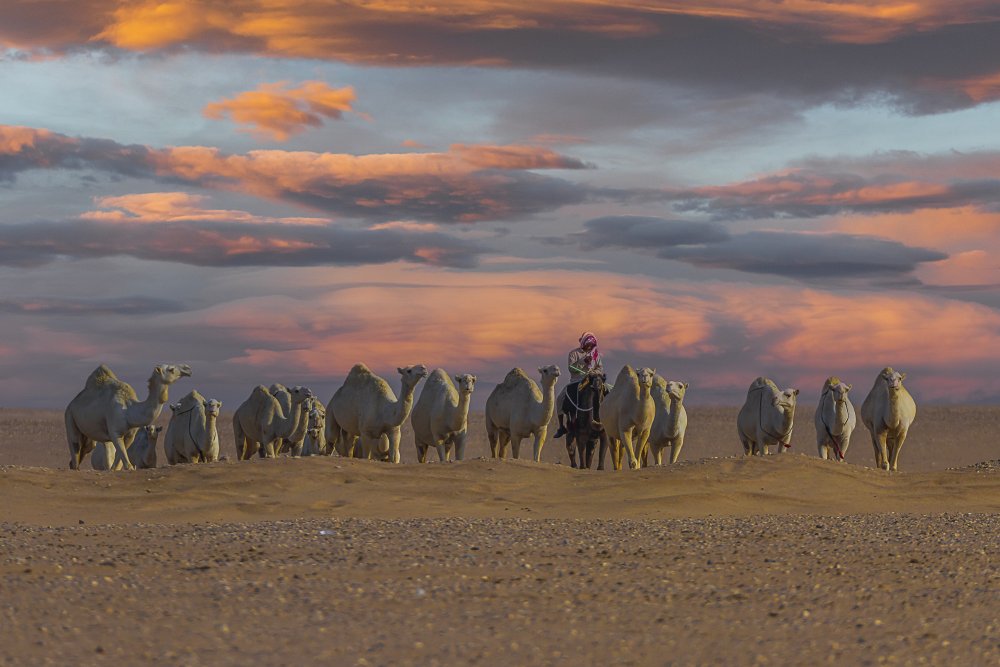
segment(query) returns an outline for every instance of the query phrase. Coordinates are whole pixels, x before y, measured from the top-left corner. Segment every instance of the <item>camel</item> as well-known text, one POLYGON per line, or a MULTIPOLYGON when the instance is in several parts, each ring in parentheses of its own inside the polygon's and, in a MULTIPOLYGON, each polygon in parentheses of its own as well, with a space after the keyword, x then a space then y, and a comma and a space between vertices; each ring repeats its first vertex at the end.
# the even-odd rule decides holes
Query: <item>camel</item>
POLYGON ((468 374, 454 376, 458 389, 444 369, 437 368, 430 374, 421 391, 410 417, 413 429, 419 463, 425 463, 428 451, 432 446, 436 449, 440 462, 451 459, 453 450, 455 460, 463 461, 466 443, 467 423, 470 401, 475 386, 476 376, 468 374))
MULTIPOLYGON (((628 452, 629 465, 634 468, 639 468, 639 460, 645 451, 656 410, 650 391, 656 370, 651 368, 641 368, 637 371, 626 365, 619 371, 614 385, 601 406, 601 418, 611 451, 611 465, 616 470, 621 470, 625 452, 628 452)), ((601 460, 598 465, 603 469, 605 461, 601 460)))
POLYGON ((303 456, 329 455, 333 450, 328 447, 325 435, 325 411, 318 403, 315 399, 312 402, 313 408, 309 411, 305 438, 301 454, 303 456))
POLYGON ((168 400, 168 387, 182 377, 191 376, 191 368, 186 365, 162 364, 155 366, 148 382, 148 394, 145 400, 139 401, 134 389, 126 383, 119 380, 107 366, 102 364, 90 374, 85 383, 85 388, 70 401, 65 412, 65 421, 68 443, 71 454, 70 469, 79 469, 80 462, 94 447, 96 443, 111 442, 115 448, 124 468, 135 469, 127 454, 127 448, 135 437, 136 429, 153 423, 168 400))
POLYGON ((214 399, 206 400, 198 391, 192 391, 175 406, 171 406, 173 414, 167 428, 164 443, 164 453, 169 464, 208 462, 218 461, 219 456, 219 441, 217 429, 217 421, 222 405, 220 401, 214 399))
MULTIPOLYGON (((662 466, 662 452, 668 445, 671 450, 669 459, 671 464, 676 463, 683 447, 687 423, 687 413, 683 402, 688 387, 687 383, 676 381, 668 381, 656 374, 650 391, 657 410, 650 431, 648 442, 656 466, 662 466)), ((646 465, 645 456, 642 465, 646 465)))
POLYGON ((831 376, 825 381, 814 417, 819 458, 825 459, 834 459, 844 462, 852 434, 857 422, 855 409, 848 395, 852 385, 843 382, 835 376, 831 376))
POLYGON ((799 389, 780 390, 774 382, 764 377, 757 377, 749 387, 747 398, 738 415, 737 424, 739 436, 746 455, 768 455, 770 446, 777 445, 779 455, 786 448, 790 448, 795 411, 799 389))
POLYGON ((572 406, 572 416, 567 427, 566 446, 572 468, 591 468, 595 452, 599 444, 600 456, 598 460, 598 470, 603 470, 604 457, 609 446, 609 442, 601 421, 601 407, 608 390, 606 386, 606 374, 592 370, 578 383, 575 392, 567 387, 564 395, 572 406))
POLYGON ((401 395, 398 400, 387 382, 362 363, 358 363, 352 368, 343 384, 334 394, 327 406, 325 433, 329 446, 333 445, 342 456, 353 456, 357 441, 360 440, 363 458, 385 460, 395 463, 400 463, 399 445, 401 426, 409 415, 413 402, 413 395, 418 382, 428 375, 426 367, 421 364, 396 369, 401 376, 401 395))
POLYGON ((245 460, 251 457, 255 452, 260 451, 262 457, 272 458, 276 457, 275 447, 279 439, 288 438, 298 427, 303 418, 303 405, 314 395, 308 388, 297 386, 290 389, 291 398, 290 414, 284 413, 278 400, 263 385, 256 386, 250 396, 234 413, 233 422, 237 455, 240 460, 245 460))
MULTIPOLYGON (((133 441, 128 449, 131 460, 137 469, 151 469, 157 466, 156 448, 158 435, 162 430, 162 426, 149 425, 138 429, 133 441)), ((118 455, 114 445, 110 442, 96 443, 91 456, 91 463, 94 470, 107 471, 119 471, 124 469, 124 463, 118 455)))
POLYGON ((486 402, 485 420, 492 458, 505 458, 510 444, 513 458, 519 458, 521 440, 530 436, 534 438, 533 459, 539 463, 546 437, 548 425, 554 413, 555 401, 555 385, 561 372, 555 364, 538 368, 544 391, 519 368, 512 369, 501 384, 494 388, 486 402))
POLYGON ((901 448, 907 436, 908 430, 916 416, 916 405, 912 397, 901 382, 906 378, 906 373, 900 373, 887 366, 878 375, 872 388, 861 406, 861 418, 871 435, 877 467, 888 470, 896 471, 901 448))

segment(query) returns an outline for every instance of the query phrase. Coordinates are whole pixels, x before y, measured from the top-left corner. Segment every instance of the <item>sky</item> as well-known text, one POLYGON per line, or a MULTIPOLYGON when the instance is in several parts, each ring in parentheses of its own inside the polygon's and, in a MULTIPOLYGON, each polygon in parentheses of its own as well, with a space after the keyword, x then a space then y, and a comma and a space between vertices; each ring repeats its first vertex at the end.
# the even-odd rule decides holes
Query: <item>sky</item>
POLYGON ((583 330, 596 332, 611 377, 625 364, 651 367, 668 379, 687 381, 690 404, 739 404, 752 380, 762 374, 814 401, 829 374, 854 384, 858 405, 884 365, 907 373, 906 384, 920 403, 988 403, 1000 400, 1000 6, 989 0, 874 2, 823 0, 708 0, 699 3, 644 0, 420 0, 4 0, 0 7, 0 369, 0 406, 63 407, 100 362, 140 390, 155 363, 189 363, 195 371, 173 393, 197 389, 234 409, 257 384, 307 385, 325 402, 355 362, 364 362, 398 387, 397 367, 420 363, 478 376, 476 406, 513 366, 563 365, 583 330))

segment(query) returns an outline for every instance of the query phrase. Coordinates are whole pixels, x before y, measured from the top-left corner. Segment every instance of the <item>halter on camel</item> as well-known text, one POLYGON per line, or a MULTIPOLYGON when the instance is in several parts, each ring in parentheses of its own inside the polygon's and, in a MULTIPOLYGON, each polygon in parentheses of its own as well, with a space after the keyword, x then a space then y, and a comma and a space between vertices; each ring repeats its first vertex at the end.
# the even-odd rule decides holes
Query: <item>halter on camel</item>
MULTIPOLYGON (((840 461, 842 461, 846 458, 842 452, 838 438, 833 435, 829 425, 827 423, 825 417, 825 412, 821 412, 820 418, 825 430, 833 445, 835 453, 840 461)), ((843 433, 843 428, 849 420, 849 414, 840 425, 843 433)), ((834 397, 834 410, 836 415, 836 405, 837 401, 834 397)), ((829 389, 823 395, 830 394, 829 389)))

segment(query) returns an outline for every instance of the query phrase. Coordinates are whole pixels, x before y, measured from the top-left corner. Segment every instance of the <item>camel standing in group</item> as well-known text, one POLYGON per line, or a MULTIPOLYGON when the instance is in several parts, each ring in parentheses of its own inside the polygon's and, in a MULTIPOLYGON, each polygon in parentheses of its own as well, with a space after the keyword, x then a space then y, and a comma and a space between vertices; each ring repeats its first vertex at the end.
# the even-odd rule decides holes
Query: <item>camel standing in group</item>
POLYGON ((861 406, 861 418, 871 435, 877 467, 887 470, 897 471, 899 453, 916 415, 916 403, 902 383, 907 374, 898 372, 887 366, 879 373, 872 388, 861 406))
POLYGON ((333 449, 328 446, 325 436, 325 410, 315 398, 312 402, 312 407, 308 413, 308 420, 305 438, 301 454, 303 456, 331 455, 333 449))
POLYGON ((509 445, 514 459, 519 458, 521 440, 528 437, 534 437, 533 457, 536 462, 540 461, 541 454, 546 438, 548 425, 554 413, 555 386, 561 371, 555 365, 537 368, 541 376, 542 389, 519 368, 512 369, 501 384, 494 388, 486 402, 485 423, 492 457, 505 459, 509 445))
POLYGON ((443 369, 437 368, 429 376, 423 387, 410 416, 419 463, 426 462, 428 450, 434 446, 441 462, 450 459, 453 450, 455 460, 463 461, 466 442, 470 401, 477 377, 469 374, 453 376, 458 388, 443 369))
MULTIPOLYGON (((668 381, 656 374, 651 389, 651 394, 656 410, 648 441, 648 448, 652 454, 655 465, 662 466, 662 454, 664 449, 669 446, 671 450, 669 460, 671 464, 676 463, 683 447, 688 419, 683 401, 688 387, 687 383, 676 381, 668 381)), ((643 454, 642 466, 647 466, 646 458, 643 454)))
MULTIPOLYGON (((640 368, 637 372, 627 365, 621 369, 611 390, 603 402, 601 410, 601 419, 608 437, 612 456, 612 464, 615 470, 622 470, 624 453, 628 453, 629 463, 632 468, 639 468, 640 458, 644 456, 651 428, 655 415, 655 408, 651 395, 651 388, 656 369, 640 368)), ((600 464, 603 468, 603 456, 600 464)))
POLYGON ((303 406, 313 395, 309 389, 297 386, 290 389, 291 399, 290 414, 284 413, 277 398, 271 395, 268 389, 260 385, 254 388, 249 398, 237 408, 233 418, 234 433, 237 455, 240 460, 246 460, 253 456, 254 452, 259 452, 261 457, 272 458, 276 456, 275 448, 279 440, 289 438, 303 419, 303 406))
POLYGON ((855 409, 848 395, 852 385, 843 382, 835 376, 831 376, 825 381, 814 417, 817 441, 818 454, 820 458, 844 461, 857 420, 855 409))
POLYGON ((400 462, 399 446, 401 426, 409 415, 413 402, 413 395, 418 382, 428 375, 426 367, 421 364, 397 369, 401 376, 401 397, 397 399, 389 384, 360 362, 352 368, 343 384, 335 393, 328 404, 326 412, 326 438, 329 446, 334 446, 342 456, 353 456, 357 441, 360 440, 364 458, 400 462))
POLYGON ((790 448, 795 411, 799 389, 780 390, 774 382, 764 377, 757 377, 747 391, 747 398, 738 415, 737 422, 738 431, 745 455, 768 455, 770 446, 777 446, 779 455, 786 448, 790 448))
POLYGON ((566 447, 572 468, 592 468, 595 452, 599 444, 598 470, 604 470, 604 458, 609 446, 609 441, 601 420, 601 409, 606 393, 606 376, 603 372, 591 371, 577 384, 575 393, 567 386, 566 399, 573 405, 569 413, 571 417, 567 426, 566 447))
POLYGON ((70 401, 65 412, 65 421, 68 443, 71 454, 70 469, 79 469, 80 461, 93 449, 96 443, 111 442, 125 469, 135 469, 127 454, 127 448, 135 437, 136 429, 153 423, 169 399, 168 387, 180 378, 192 375, 188 365, 162 364, 155 366, 148 382, 148 394, 146 400, 140 401, 132 387, 117 378, 110 368, 102 364, 90 374, 85 383, 85 388, 70 401))
POLYGON ((218 460, 220 448, 217 427, 217 419, 221 410, 222 403, 216 399, 206 400, 198 391, 192 391, 171 407, 173 414, 167 428, 163 446, 168 464, 173 465, 181 463, 213 462, 218 460))

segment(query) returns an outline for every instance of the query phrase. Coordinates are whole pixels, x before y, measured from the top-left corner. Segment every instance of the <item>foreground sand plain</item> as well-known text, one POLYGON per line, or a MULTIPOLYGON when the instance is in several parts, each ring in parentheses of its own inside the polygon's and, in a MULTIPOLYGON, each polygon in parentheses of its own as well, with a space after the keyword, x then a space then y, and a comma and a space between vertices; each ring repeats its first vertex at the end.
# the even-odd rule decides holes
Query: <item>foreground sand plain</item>
MULTIPOLYGON (((619 473, 572 470, 563 465, 475 460, 446 465, 396 466, 333 458, 219 463, 123 473, 68 471, 59 412, 0 410, 0 664, 370 664, 775 664, 997 664, 1000 660, 1000 575, 996 547, 1000 524, 1000 473, 996 465, 969 465, 999 458, 995 436, 1000 411, 989 408, 928 408, 903 452, 899 475, 815 459, 809 415, 799 415, 794 452, 765 460, 736 458, 729 408, 693 408, 690 441, 680 466, 619 473)), ((870 466, 871 445, 858 432, 847 458, 870 466)), ((561 444, 547 447, 543 461, 567 460, 561 444)), ((232 456, 228 419, 223 419, 222 450, 232 456)), ((470 447, 473 457, 486 453, 482 435, 470 447)), ((404 436, 404 462, 413 458, 412 442, 404 436)))

